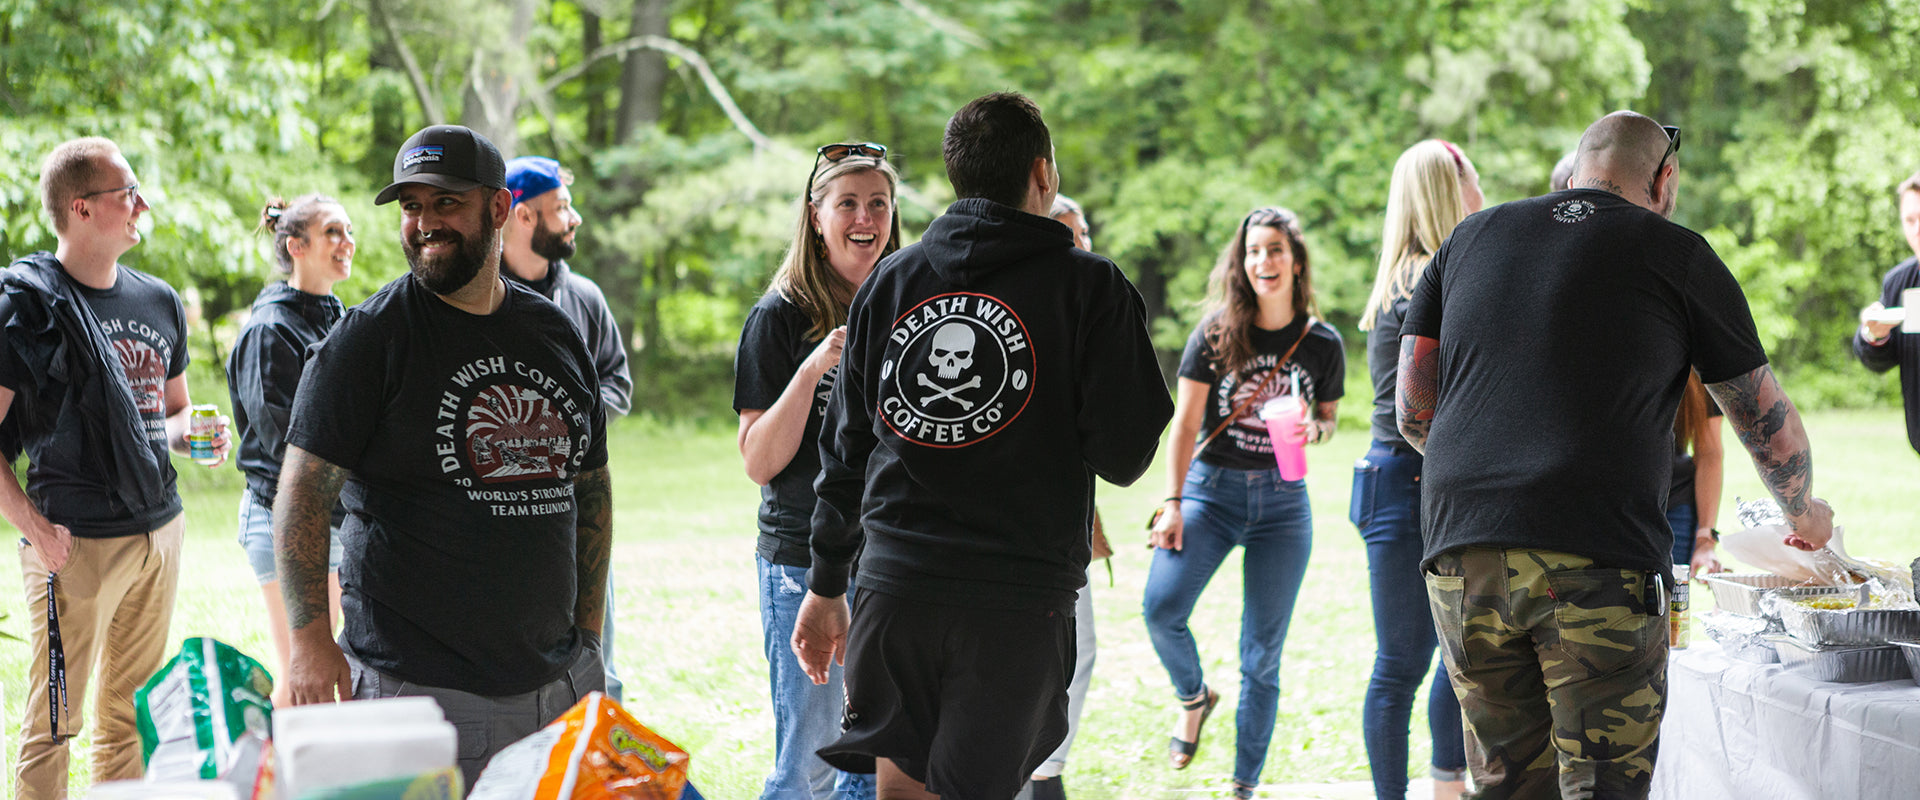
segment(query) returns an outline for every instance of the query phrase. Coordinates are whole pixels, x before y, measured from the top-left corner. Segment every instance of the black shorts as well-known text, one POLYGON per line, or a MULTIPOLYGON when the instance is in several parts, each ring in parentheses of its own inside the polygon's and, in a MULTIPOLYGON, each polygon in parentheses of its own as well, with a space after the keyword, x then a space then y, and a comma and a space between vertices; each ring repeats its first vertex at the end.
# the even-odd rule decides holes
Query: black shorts
POLYGON ((1075 629, 1070 611, 978 609, 916 602, 864 589, 855 594, 846 651, 844 733, 838 740, 817 752, 829 764, 849 772, 874 773, 876 758, 884 758, 946 800, 1011 798, 1067 735, 1067 691, 1075 665, 1075 629))

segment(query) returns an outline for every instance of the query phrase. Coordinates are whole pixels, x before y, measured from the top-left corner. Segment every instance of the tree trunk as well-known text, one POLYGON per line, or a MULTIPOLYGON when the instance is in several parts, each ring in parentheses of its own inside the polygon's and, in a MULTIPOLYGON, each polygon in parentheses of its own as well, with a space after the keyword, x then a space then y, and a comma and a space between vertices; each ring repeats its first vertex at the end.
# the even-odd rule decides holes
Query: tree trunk
MULTIPOLYGON (((1168 316, 1168 276, 1163 268, 1170 245, 1164 236, 1159 236, 1150 255, 1135 259, 1133 263, 1138 267, 1138 274, 1135 284, 1143 299, 1150 329, 1154 322, 1168 316)), ((1180 353, 1156 347, 1156 354, 1164 377, 1170 385, 1177 370, 1180 353)))
MULTIPOLYGON (((604 93, 594 89, 596 85, 590 77, 586 84, 588 88, 583 94, 583 102, 585 106, 587 129, 586 138, 589 146, 596 149, 608 144, 608 114, 604 93)), ((600 16, 583 6, 582 11, 582 55, 595 53, 604 44, 600 16)))
POLYGON ((485 136, 509 159, 518 155, 519 146, 516 119, 524 77, 531 74, 526 67, 526 42, 533 25, 535 0, 511 0, 508 22, 501 38, 484 43, 474 49, 463 94, 462 123, 485 136))
MULTIPOLYGON (((650 49, 634 51, 627 55, 621 78, 621 97, 615 134, 616 142, 628 142, 638 128, 657 122, 661 116, 663 91, 667 75, 666 57, 663 53, 650 49)), ((669 35, 668 0, 633 0, 628 37, 648 35, 665 37, 669 35)))

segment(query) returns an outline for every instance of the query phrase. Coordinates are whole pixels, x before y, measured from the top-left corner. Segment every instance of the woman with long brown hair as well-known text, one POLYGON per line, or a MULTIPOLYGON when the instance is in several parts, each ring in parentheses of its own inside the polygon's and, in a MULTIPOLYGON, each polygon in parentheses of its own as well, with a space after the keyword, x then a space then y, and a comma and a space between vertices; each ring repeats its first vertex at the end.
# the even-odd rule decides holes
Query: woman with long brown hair
POLYGON ((735 409, 739 415, 738 442, 749 478, 762 487, 756 560, 764 638, 776 724, 775 762, 760 796, 769 800, 845 798, 860 800, 873 797, 872 776, 835 771, 814 753, 837 737, 844 694, 840 668, 832 667, 827 685, 814 686, 788 648, 798 610, 808 588, 810 521, 815 502, 813 484, 821 469, 817 445, 829 390, 837 377, 848 310, 854 294, 881 258, 900 248, 900 228, 895 196, 899 176, 885 158, 886 147, 872 143, 837 143, 821 147, 800 205, 791 245, 766 294, 748 313, 736 358, 735 409))
POLYGON ((1180 364, 1175 413, 1169 438, 1168 494, 1150 530, 1154 551, 1143 606, 1150 638, 1182 706, 1170 743, 1172 767, 1183 770, 1195 756, 1203 723, 1221 697, 1205 683, 1197 647, 1187 622, 1202 590, 1233 547, 1244 547, 1241 670, 1234 780, 1235 797, 1251 797, 1259 780, 1278 715, 1280 653, 1311 550, 1311 514, 1304 480, 1283 480, 1260 408, 1270 400, 1302 404, 1301 433, 1309 444, 1330 439, 1344 380, 1344 357, 1338 332, 1315 318, 1310 259, 1298 217, 1288 210, 1268 206, 1245 216, 1212 271, 1207 311, 1188 341, 1180 364))
POLYGON ((1667 517, 1674 536, 1672 554, 1673 564, 1689 565, 1694 577, 1723 569, 1713 552, 1718 540, 1717 513, 1723 487, 1724 467, 1720 409, 1705 390, 1697 373, 1690 373, 1674 426, 1675 449, 1667 509, 1667 517))

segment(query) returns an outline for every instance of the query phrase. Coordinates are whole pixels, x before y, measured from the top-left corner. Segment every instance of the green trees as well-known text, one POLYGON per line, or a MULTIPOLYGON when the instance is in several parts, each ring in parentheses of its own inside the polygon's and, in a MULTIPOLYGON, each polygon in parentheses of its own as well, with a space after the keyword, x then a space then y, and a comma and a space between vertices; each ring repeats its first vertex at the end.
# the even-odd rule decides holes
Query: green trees
POLYGON ((946 116, 976 94, 1015 87, 1036 97, 1052 124, 1066 189, 1092 211, 1098 247, 1134 276, 1155 314, 1157 341, 1175 349, 1193 323, 1205 273, 1236 219, 1254 204, 1288 205, 1305 219, 1323 314, 1349 333, 1369 287, 1388 173, 1401 149, 1431 135, 1456 141, 1477 162, 1491 203, 1544 192, 1547 171, 1592 118, 1628 106, 1687 127, 1680 222, 1706 232, 1741 277, 1775 360, 1803 402, 1866 403, 1891 396, 1892 385, 1851 365, 1843 341, 1883 271, 1902 254, 1889 187, 1920 164, 1907 143, 1920 116, 1920 8, 1910 3, 1795 0, 1613 0, 1551 5, 1515 0, 1265 0, 1075 0, 1071 2, 908 0, 329 0, 297 8, 216 0, 0 0, 0 250, 11 256, 51 245, 34 186, 39 156, 61 139, 98 132, 121 140, 155 203, 151 236, 128 260, 198 292, 210 318, 246 304, 269 271, 251 221, 266 197, 324 190, 345 200, 361 235, 356 281, 341 290, 352 301, 402 272, 391 210, 370 207, 399 141, 427 121, 457 121, 488 132, 507 152, 555 155, 581 176, 573 191, 587 219, 576 268, 600 281, 637 345, 642 405, 672 412, 719 412, 737 324, 782 255, 813 145, 852 138, 887 142, 913 190, 902 204, 909 240, 949 201, 938 145, 946 116))

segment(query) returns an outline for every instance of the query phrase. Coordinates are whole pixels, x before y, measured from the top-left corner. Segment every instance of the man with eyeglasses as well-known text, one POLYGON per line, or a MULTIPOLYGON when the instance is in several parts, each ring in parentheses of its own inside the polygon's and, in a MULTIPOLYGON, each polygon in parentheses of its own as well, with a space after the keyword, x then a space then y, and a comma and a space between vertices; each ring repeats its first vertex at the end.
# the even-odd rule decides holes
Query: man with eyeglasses
MULTIPOLYGON (((505 277, 534 290, 561 307, 585 341, 592 359, 601 399, 610 418, 629 413, 632 389, 628 355, 612 312, 602 290, 594 281, 572 270, 566 260, 576 252, 576 232, 584 220, 574 206, 570 188, 575 176, 552 158, 522 155, 506 163, 506 182, 513 199, 503 231, 502 270, 505 277)), ((614 662, 615 604, 610 573, 601 638, 608 696, 624 701, 622 683, 614 662)))
POLYGON ((830 663, 844 656, 846 699, 841 738, 818 752, 831 765, 850 772, 876 772, 880 797, 1011 798, 1064 738, 1075 645, 1074 604, 1089 562, 1094 477, 1128 485, 1146 470, 1173 409, 1147 332, 1144 302, 1112 261, 1076 248, 1071 230, 1047 217, 1060 185, 1050 135, 1037 107, 1023 95, 1003 93, 978 98, 953 115, 942 140, 947 173, 960 199, 930 225, 922 240, 883 259, 852 301, 845 344, 821 439, 809 585, 794 627, 792 649, 815 684, 826 682, 830 663), (849 613, 846 592, 854 555, 860 554, 859 588, 849 613))
POLYGON ((1811 454, 1798 414, 1771 372, 1740 286, 1701 236, 1667 220, 1675 205, 1680 131, 1626 110, 1599 119, 1582 136, 1570 189, 1489 208, 1462 221, 1433 258, 1416 290, 1404 324, 1398 395, 1399 425, 1409 442, 1425 453, 1423 508, 1426 582, 1445 660, 1467 724, 1469 767, 1480 798, 1627 798, 1648 796, 1665 698, 1672 533, 1664 515, 1672 453, 1672 426, 1690 368, 1699 372, 1789 519, 1788 545, 1813 550, 1831 536, 1831 508, 1811 494, 1811 454))
MULTIPOLYGON (((149 209, 130 164, 112 141, 87 137, 60 144, 42 163, 40 190, 58 242, 55 251, 20 258, 0 279, 0 448, 10 464, 23 450, 31 460, 25 492, 11 474, 0 480, 0 514, 23 533, 22 562, 32 651, 14 785, 19 799, 66 797, 69 767, 68 741, 78 730, 89 683, 98 680, 90 774, 96 782, 137 778, 144 773, 132 694, 161 666, 166 656, 183 536, 182 507, 169 454, 188 455, 187 322, 179 297, 164 281, 119 264, 118 259, 142 240, 137 221, 149 209)), ((223 417, 217 424, 215 454, 223 462, 229 445, 223 417)))
POLYGON ((1905 331, 1920 330, 1920 320, 1904 325, 1910 315, 1920 316, 1920 311, 1908 299, 1920 300, 1920 172, 1916 172, 1899 184, 1896 190, 1900 220, 1906 243, 1915 256, 1896 264, 1883 278, 1881 297, 1860 312, 1861 324, 1853 340, 1853 349, 1861 364, 1880 374, 1898 365, 1910 446, 1920 453, 1920 337, 1905 331))
POLYGON ((586 344, 561 307, 501 274, 499 236, 512 204, 503 160, 491 141, 464 126, 436 125, 414 133, 395 156, 392 181, 375 199, 376 205, 399 202, 401 243, 410 271, 347 312, 306 365, 288 426, 288 447, 273 515, 278 564, 293 638, 287 680, 293 704, 408 696, 431 696, 459 732, 459 766, 469 787, 496 752, 541 728, 605 682, 599 652, 611 540, 611 496, 603 404, 586 344), (336 642, 327 621, 329 521, 337 500, 347 509, 340 573, 345 629, 336 642))

